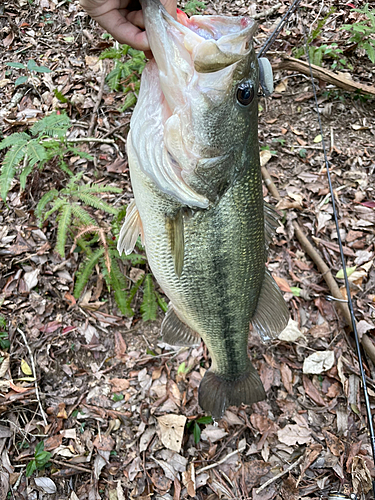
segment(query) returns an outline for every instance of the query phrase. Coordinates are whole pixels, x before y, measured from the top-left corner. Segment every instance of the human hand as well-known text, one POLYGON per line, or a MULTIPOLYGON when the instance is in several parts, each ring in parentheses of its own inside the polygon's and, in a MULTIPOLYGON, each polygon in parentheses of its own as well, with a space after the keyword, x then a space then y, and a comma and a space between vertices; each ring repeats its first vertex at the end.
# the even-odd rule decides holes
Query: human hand
MULTIPOLYGON (((150 48, 144 27, 143 14, 138 2, 130 0, 80 0, 81 5, 92 18, 118 41, 122 44, 126 44, 136 49, 149 52, 150 48)), ((161 0, 161 2, 172 16, 176 18, 176 14, 177 0, 161 0)))

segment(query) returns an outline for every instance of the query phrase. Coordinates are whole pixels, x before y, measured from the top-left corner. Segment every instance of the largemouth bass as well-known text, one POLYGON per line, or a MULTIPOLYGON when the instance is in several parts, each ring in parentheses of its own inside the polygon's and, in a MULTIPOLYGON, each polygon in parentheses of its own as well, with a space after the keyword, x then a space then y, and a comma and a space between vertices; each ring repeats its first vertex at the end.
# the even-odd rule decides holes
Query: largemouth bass
POLYGON ((201 382, 199 390, 199 405, 216 418, 221 418, 227 406, 253 403, 265 398, 263 385, 247 354, 249 323, 264 341, 275 337, 285 328, 289 315, 280 290, 265 267, 268 240, 277 224, 275 212, 263 204, 257 123, 258 109, 259 66, 251 41, 257 25, 246 17, 194 16, 190 18, 179 11, 177 21, 166 12, 158 0, 141 0, 147 34, 154 57, 147 65, 143 73, 138 101, 133 114, 127 144, 130 174, 135 199, 129 207, 119 238, 118 249, 128 254, 132 251, 138 236, 142 237, 150 266, 159 284, 170 300, 169 309, 162 324, 163 339, 173 345, 189 345, 204 340, 213 361, 201 382))

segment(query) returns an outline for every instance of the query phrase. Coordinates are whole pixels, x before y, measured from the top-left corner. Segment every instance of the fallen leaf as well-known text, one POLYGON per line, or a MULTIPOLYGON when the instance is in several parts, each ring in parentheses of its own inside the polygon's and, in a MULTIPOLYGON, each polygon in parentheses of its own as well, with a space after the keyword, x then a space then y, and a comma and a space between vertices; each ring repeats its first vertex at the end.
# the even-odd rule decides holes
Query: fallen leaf
POLYGON ((345 451, 345 447, 339 437, 338 437, 326 430, 323 430, 322 432, 325 438, 327 445, 329 448, 332 454, 338 457, 342 455, 345 451))
POLYGON ((311 435, 311 431, 305 427, 295 424, 296 425, 291 424, 287 424, 284 428, 279 430, 277 434, 279 441, 289 446, 294 446, 297 444, 306 444, 312 441, 311 435))
POLYGON ((21 368, 22 372, 26 375, 31 376, 33 375, 32 371, 27 362, 23 359, 21 361, 21 368))
POLYGON ((195 469, 193 463, 191 463, 187 470, 184 472, 182 472, 182 481, 187 490, 187 492, 190 497, 195 497, 196 493, 195 469))
POLYGON ((174 451, 179 452, 181 448, 184 431, 185 424, 187 420, 185 416, 172 414, 168 414, 157 418, 159 424, 160 430, 160 437, 162 442, 166 448, 174 451))
POLYGON ((38 277, 40 270, 38 269, 34 269, 36 270, 30 271, 25 273, 23 278, 26 284, 27 290, 28 292, 38 284, 38 277))
POLYGON ((321 406, 325 406, 326 404, 318 390, 314 385, 310 379, 305 375, 303 375, 303 386, 307 395, 315 402, 319 405, 321 406))
POLYGON ((121 392, 125 391, 129 388, 130 384, 129 380, 125 379, 117 378, 112 378, 114 379, 110 379, 109 381, 112 386, 112 391, 118 393, 116 392, 121 392))
POLYGON ((291 291, 290 287, 287 281, 284 279, 275 275, 272 275, 277 284, 281 291, 290 293, 291 291))
POLYGON ((308 374, 320 374, 331 369, 334 364, 335 360, 334 352, 327 350, 325 351, 319 351, 312 354, 305 359, 303 365, 303 373, 308 374))
POLYGON ((272 157, 272 155, 271 151, 267 150, 263 150, 261 151, 260 152, 260 163, 261 167, 265 166, 272 157))
POLYGON ((209 441, 212 443, 216 442, 224 437, 228 434, 225 430, 219 427, 212 425, 207 425, 201 434, 201 439, 204 441, 209 441))
POLYGON ((46 477, 37 477, 34 479, 36 486, 37 486, 42 489, 44 493, 51 494, 52 494, 56 493, 57 489, 57 488, 55 484, 50 478, 46 477))
POLYGON ((360 496, 369 492, 372 488, 372 480, 370 472, 368 468, 364 459, 359 456, 355 456, 353 460, 351 473, 352 477, 352 481, 354 493, 360 496))
POLYGON ((292 319, 290 317, 288 324, 285 329, 281 332, 278 338, 283 341, 292 342, 296 341, 299 337, 304 337, 303 333, 299 330, 298 323, 292 319))
POLYGON ((282 382, 285 388, 289 394, 293 394, 292 377, 293 377, 292 372, 288 365, 284 363, 281 363, 280 369, 282 382))

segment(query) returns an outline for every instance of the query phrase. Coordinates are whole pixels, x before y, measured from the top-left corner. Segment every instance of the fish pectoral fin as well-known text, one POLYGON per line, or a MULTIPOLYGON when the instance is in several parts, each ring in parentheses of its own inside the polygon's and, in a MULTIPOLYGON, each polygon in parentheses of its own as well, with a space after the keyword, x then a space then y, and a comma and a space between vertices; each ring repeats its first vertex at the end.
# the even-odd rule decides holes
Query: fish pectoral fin
POLYGON ((133 251, 139 235, 141 235, 142 243, 144 245, 144 236, 142 222, 138 210, 136 206, 135 200, 132 200, 128 206, 124 223, 121 228, 117 244, 117 249, 120 255, 124 252, 127 256, 133 251))
POLYGON ((166 225, 169 236, 171 251, 174 262, 175 273, 179 277, 181 276, 183 268, 184 254, 184 222, 183 217, 182 210, 179 210, 173 218, 167 217, 166 225))
POLYGON ((184 346, 189 346, 194 345, 200 343, 200 338, 199 334, 194 331, 183 322, 179 318, 176 313, 171 303, 161 325, 161 333, 164 341, 169 344, 173 345, 184 346))
POLYGON ((215 419, 221 419, 227 407, 232 405, 239 406, 243 403, 250 404, 263 400, 266 396, 263 385, 258 374, 252 364, 249 361, 249 367, 247 372, 233 380, 227 380, 210 369, 206 372, 200 384, 198 392, 198 400, 199 404, 204 411, 211 413, 215 419))
POLYGON ((284 329, 287 325, 289 318, 289 311, 281 292, 278 286, 267 269, 265 271, 265 276, 255 313, 252 319, 252 325, 254 329, 260 336, 263 341, 267 341, 278 336, 284 329))

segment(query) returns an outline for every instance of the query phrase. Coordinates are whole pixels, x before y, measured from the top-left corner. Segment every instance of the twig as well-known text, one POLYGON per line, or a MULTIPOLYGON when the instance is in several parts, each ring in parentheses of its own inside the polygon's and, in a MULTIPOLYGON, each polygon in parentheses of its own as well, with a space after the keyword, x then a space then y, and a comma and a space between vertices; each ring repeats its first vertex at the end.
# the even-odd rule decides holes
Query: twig
POLYGON ((77 470, 82 472, 91 473, 91 470, 74 464, 68 463, 53 459, 48 460, 58 465, 59 465, 77 470))
MULTIPOLYGON (((367 94, 375 96, 375 87, 373 86, 366 85, 356 82, 334 72, 312 64, 312 71, 314 78, 321 80, 334 85, 347 91, 353 92, 357 91, 362 94, 367 94)), ((309 65, 307 62, 287 56, 283 53, 281 61, 272 64, 272 68, 275 70, 284 70, 297 71, 306 75, 310 75, 310 70, 309 65)))
POLYGON ((281 200, 281 197, 274 183, 273 182, 267 169, 265 166, 261 166, 261 171, 264 181, 264 182, 267 188, 270 192, 273 197, 278 200, 281 200))
POLYGON ((240 448, 235 450, 227 455, 222 459, 217 462, 214 463, 204 467, 196 471, 196 476, 201 473, 205 471, 213 468, 223 463, 229 458, 237 453, 240 453, 245 450, 246 447, 242 447, 240 448))
POLYGON ((270 8, 252 16, 253 19, 257 20, 265 18, 273 14, 273 13, 278 11, 278 10, 282 5, 282 3, 277 3, 277 4, 271 7, 270 8))
POLYGON ((106 71, 106 63, 107 62, 103 61, 103 65, 102 72, 100 88, 97 96, 93 110, 91 119, 87 134, 87 136, 91 136, 93 132, 97 119, 97 112, 99 108, 103 95, 105 81, 106 71))
POLYGON ((32 352, 29 345, 27 341, 27 339, 23 331, 19 328, 17 328, 17 330, 21 335, 29 353, 32 369, 34 380, 35 378, 34 383, 36 396, 41 413, 45 426, 49 425, 48 424, 43 408, 41 403, 38 386, 36 372, 33 356, 32 352))
POLYGON ((283 476, 301 463, 305 455, 301 455, 301 457, 280 473, 267 481, 256 490, 257 495, 263 490, 283 476))
POLYGON ((113 139, 109 139, 90 137, 85 137, 87 138, 83 138, 67 139, 68 144, 69 143, 77 143, 94 142, 110 144, 115 144, 115 142, 113 139))

